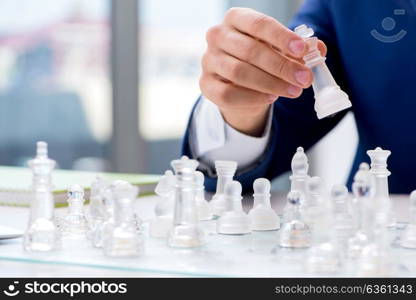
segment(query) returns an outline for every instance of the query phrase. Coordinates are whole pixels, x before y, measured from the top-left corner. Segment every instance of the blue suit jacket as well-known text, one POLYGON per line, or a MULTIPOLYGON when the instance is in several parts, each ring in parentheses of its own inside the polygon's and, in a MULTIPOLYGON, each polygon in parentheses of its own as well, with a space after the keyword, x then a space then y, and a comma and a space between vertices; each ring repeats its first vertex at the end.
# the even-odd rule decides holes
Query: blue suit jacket
MULTIPOLYGON (((307 0, 291 24, 292 28, 303 23, 312 27, 319 38, 325 42, 328 47, 327 63, 337 82, 350 96, 359 134, 359 144, 352 170, 355 171, 360 162, 369 161, 366 150, 379 146, 392 151, 388 164, 392 174, 389 179, 391 193, 407 193, 416 188, 416 147, 416 99, 415 95, 416 77, 416 0, 307 0)), ((273 105, 272 135, 264 154, 253 169, 235 178, 242 183, 244 191, 249 191, 254 180, 259 177, 273 178, 290 169, 291 159, 298 145, 308 149, 333 128, 344 116, 346 112, 342 112, 331 118, 318 120, 313 107, 314 103, 312 88, 306 90, 298 99, 279 98, 273 105)), ((191 156, 187 131, 184 138, 183 153, 191 156)), ((208 190, 215 190, 216 178, 206 178, 206 186, 208 190)))

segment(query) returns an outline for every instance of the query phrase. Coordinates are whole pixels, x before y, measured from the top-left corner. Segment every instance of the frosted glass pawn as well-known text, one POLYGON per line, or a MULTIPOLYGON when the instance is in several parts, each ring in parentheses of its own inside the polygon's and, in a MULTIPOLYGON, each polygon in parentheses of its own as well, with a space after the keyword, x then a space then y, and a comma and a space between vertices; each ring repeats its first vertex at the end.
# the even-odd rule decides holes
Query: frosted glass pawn
POLYGON ((346 109, 352 106, 348 96, 345 92, 340 89, 333 77, 325 62, 326 58, 321 56, 321 53, 318 48, 318 38, 313 36, 314 32, 313 29, 303 24, 295 28, 295 33, 304 39, 307 45, 308 52, 306 54, 303 58, 306 66, 310 68, 314 76, 314 79, 312 84, 315 98, 315 103, 314 107, 317 114, 318 119, 324 118, 346 109))
POLYGON ((343 249, 347 246, 348 240, 352 237, 355 232, 355 225, 354 220, 352 216, 349 212, 349 200, 348 189, 343 185, 334 185, 331 191, 331 196, 333 219, 333 224, 335 232, 336 239, 343 249))
POLYGON ((373 199, 374 210, 379 214, 384 215, 388 218, 387 225, 388 227, 395 228, 396 226, 396 222, 394 214, 392 211, 392 206, 389 194, 388 176, 390 176, 390 172, 387 168, 387 160, 391 153, 389 150, 384 150, 378 146, 375 150, 366 151, 371 160, 371 165, 370 173, 374 179, 374 191, 372 199, 373 199))
POLYGON ((400 242, 399 243, 401 247, 405 248, 416 249, 416 190, 410 194, 409 201, 410 219, 409 223, 404 230, 400 238, 400 242))
POLYGON ((131 257, 140 255, 144 250, 144 239, 142 235, 137 233, 136 217, 134 210, 134 202, 137 196, 139 188, 124 181, 118 181, 113 185, 114 207, 114 221, 108 229, 104 238, 104 253, 109 256, 118 257, 131 257))
POLYGON ((249 216, 251 220, 252 230, 256 231, 275 230, 280 229, 280 218, 276 213, 271 206, 270 198, 271 196, 270 192, 271 188, 271 185, 269 180, 265 178, 259 178, 254 181, 253 186, 254 193, 253 195, 254 199, 253 208, 249 212, 249 216))
POLYGON ((49 251, 54 250, 60 247, 60 236, 59 231, 54 221, 54 201, 52 191, 52 183, 51 178, 52 170, 55 168, 56 162, 48 157, 47 143, 38 141, 37 146, 36 157, 28 162, 28 165, 31 169, 33 175, 32 180, 32 199, 30 205, 30 216, 28 226, 23 238, 23 246, 26 251, 49 251))
POLYGON ((210 203, 212 210, 213 215, 217 217, 221 216, 221 214, 225 211, 226 203, 224 195, 224 191, 226 184, 232 181, 235 173, 237 169, 237 163, 233 161, 215 161, 215 167, 217 175, 217 181, 216 192, 212 199, 210 203))
POLYGON ((175 201, 173 225, 168 236, 168 245, 172 247, 189 248, 201 246, 205 241, 205 236, 198 223, 198 215, 195 198, 195 178, 194 173, 198 165, 197 161, 184 156, 181 159, 172 161, 171 164, 176 174, 175 197, 175 201))
POLYGON ((355 259, 359 258, 364 247, 368 244, 370 239, 369 232, 372 227, 371 222, 374 217, 372 213, 371 200, 371 176, 369 172, 369 165, 366 163, 361 163, 357 172, 354 177, 354 180, 352 186, 354 197, 352 201, 352 210, 357 230, 353 237, 350 238, 348 242, 348 258, 355 259))
POLYGON ((166 238, 168 234, 172 227, 175 198, 175 190, 176 178, 171 170, 167 170, 158 183, 155 189, 155 193, 162 199, 158 202, 155 207, 155 218, 150 221, 150 228, 149 232, 152 237, 161 238, 166 238))
POLYGON ((303 194, 298 191, 289 191, 287 198, 287 204, 294 207, 290 209, 293 210, 292 219, 287 222, 283 224, 280 234, 280 238, 279 245, 286 248, 305 248, 310 246, 311 242, 311 233, 308 225, 304 223, 301 219, 300 211, 299 207, 302 200, 303 194))
POLYGON ((72 185, 68 191, 68 214, 64 217, 63 222, 63 226, 62 231, 63 235, 70 237, 84 237, 88 230, 88 223, 86 218, 84 214, 84 201, 85 203, 84 194, 84 189, 79 185, 72 185))
MULTIPOLYGON (((303 194, 302 201, 300 205, 306 208, 308 204, 308 196, 307 182, 309 178, 308 173, 309 166, 307 157, 302 147, 298 147, 296 152, 293 157, 291 163, 291 167, 292 175, 290 176, 291 186, 290 191, 298 191, 303 194)), ((283 221, 284 223, 293 218, 293 210, 294 206, 288 203, 287 202, 283 210, 283 221)))
POLYGON ((211 207, 208 202, 205 198, 205 189, 204 184, 205 178, 203 173, 199 171, 195 171, 194 175, 195 177, 195 197, 196 205, 198 213, 198 219, 202 221, 210 220, 214 217, 211 211, 211 207))
POLYGON ((224 192, 225 199, 226 205, 225 210, 222 215, 217 221, 217 232, 221 234, 238 235, 243 234, 247 234, 251 233, 251 221, 248 215, 243 211, 242 204, 242 195, 241 197, 242 189, 241 184, 237 181, 233 181, 226 184, 224 192))

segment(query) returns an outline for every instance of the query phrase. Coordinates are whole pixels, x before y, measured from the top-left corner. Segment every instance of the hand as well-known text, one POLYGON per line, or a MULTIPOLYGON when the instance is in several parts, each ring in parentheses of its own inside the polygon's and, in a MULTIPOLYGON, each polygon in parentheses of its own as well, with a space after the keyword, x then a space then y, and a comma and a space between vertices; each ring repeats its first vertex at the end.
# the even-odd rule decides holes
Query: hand
MULTIPOLYGON (((273 18, 247 8, 231 8, 226 14, 222 23, 209 29, 206 35, 208 46, 202 60, 202 74, 200 80, 200 87, 203 94, 206 98, 217 104, 226 122, 239 131, 254 136, 262 135, 267 118, 267 113, 270 106, 280 96, 295 98, 299 97, 303 89, 309 87, 312 81, 312 73, 304 64, 302 58, 307 50, 305 42, 292 31, 273 18)), ((319 40, 319 47, 322 53, 326 55, 326 47, 323 42, 319 40)))

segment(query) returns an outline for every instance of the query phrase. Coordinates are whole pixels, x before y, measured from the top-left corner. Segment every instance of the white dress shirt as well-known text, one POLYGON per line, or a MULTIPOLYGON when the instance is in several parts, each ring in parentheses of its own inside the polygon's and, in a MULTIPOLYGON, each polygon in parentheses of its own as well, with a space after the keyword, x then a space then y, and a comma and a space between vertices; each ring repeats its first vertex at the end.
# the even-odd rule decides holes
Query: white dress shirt
POLYGON ((193 155, 210 168, 213 168, 215 160, 232 160, 238 162, 238 170, 248 169, 252 165, 261 157, 265 150, 269 140, 271 129, 272 109, 269 109, 269 117, 262 137, 252 137, 237 131, 225 122, 218 107, 213 103, 202 96, 200 101, 195 109, 191 123, 190 134, 190 144, 193 155))

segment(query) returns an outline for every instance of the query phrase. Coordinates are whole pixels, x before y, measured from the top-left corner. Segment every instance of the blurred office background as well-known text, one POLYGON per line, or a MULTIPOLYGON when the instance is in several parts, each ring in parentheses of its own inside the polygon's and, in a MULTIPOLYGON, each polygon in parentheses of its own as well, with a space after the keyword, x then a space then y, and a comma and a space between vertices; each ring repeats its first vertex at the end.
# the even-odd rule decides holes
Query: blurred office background
MULTIPOLYGON (((0 165, 24 165, 25 161, 34 154, 36 140, 46 140, 49 144, 51 156, 57 160, 60 168, 105 171, 160 173, 169 167, 169 162, 180 154, 180 141, 192 106, 199 94, 198 79, 200 72, 200 59, 205 48, 205 32, 211 26, 220 22, 226 10, 233 6, 251 7, 275 17, 286 25, 303 0, 213 0, 207 1, 175 0, 1 0, 0 5, 0 165)), ((329 184, 345 181, 358 139, 352 115, 348 115, 340 125, 310 151, 312 173, 326 177, 329 184)), ((287 176, 282 176, 280 186, 287 186, 287 176)))

